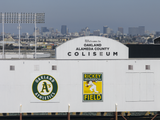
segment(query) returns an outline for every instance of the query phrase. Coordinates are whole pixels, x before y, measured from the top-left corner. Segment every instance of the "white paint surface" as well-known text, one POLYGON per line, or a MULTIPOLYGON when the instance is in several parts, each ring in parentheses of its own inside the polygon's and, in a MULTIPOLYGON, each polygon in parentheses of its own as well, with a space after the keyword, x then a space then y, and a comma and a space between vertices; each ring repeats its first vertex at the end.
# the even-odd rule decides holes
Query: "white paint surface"
POLYGON ((119 104, 118 105, 117 111, 158 111, 160 108, 160 95, 158 94, 160 90, 160 75, 158 71, 160 71, 160 60, 1 60, 0 63, 1 68, 0 71, 1 78, 0 81, 0 93, 1 99, 0 106, 0 113, 8 113, 19 112, 19 105, 22 104, 22 112, 68 112, 68 104, 70 104, 70 112, 88 112, 115 111, 115 103, 119 104), (82 102, 82 73, 103 73, 103 102, 82 102), (48 74, 52 76, 57 80, 58 86, 58 92, 56 96, 49 102, 45 102, 41 101, 34 97, 32 90, 32 83, 37 76, 42 74, 48 74), (132 64, 132 62, 135 69, 133 70, 128 70, 128 65, 132 64), (10 65, 15 65, 15 71, 9 71, 10 65), (145 66, 146 64, 151 66, 151 70, 145 70, 145 66), (51 70, 53 64, 57 66, 57 70, 51 70), (39 69, 35 71, 34 69, 34 65, 39 65, 39 69), (35 101, 33 103, 33 97, 35 101))

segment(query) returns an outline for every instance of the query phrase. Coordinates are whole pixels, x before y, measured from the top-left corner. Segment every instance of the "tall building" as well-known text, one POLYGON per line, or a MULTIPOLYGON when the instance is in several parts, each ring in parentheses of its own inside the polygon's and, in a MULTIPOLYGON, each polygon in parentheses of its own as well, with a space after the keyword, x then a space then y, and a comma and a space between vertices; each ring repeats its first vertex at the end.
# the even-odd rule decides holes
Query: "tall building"
POLYGON ((103 34, 108 34, 108 35, 113 33, 113 30, 107 26, 103 26, 103 34))
POLYGON ((48 27, 41 27, 41 33, 45 32, 49 32, 50 31, 46 28, 48 27))
POLYGON ((138 27, 129 27, 128 32, 129 35, 144 35, 145 33, 145 26, 140 26, 138 27))
POLYGON ((160 36, 160 31, 156 31, 156 35, 155 33, 156 36, 160 36))
POLYGON ((129 27, 128 30, 128 34, 131 35, 138 35, 138 27, 129 27))
POLYGON ((123 35, 123 31, 124 32, 122 27, 118 27, 118 31, 123 35))
POLYGON ((108 26, 103 26, 103 34, 107 34, 107 30, 108 26))
POLYGON ((100 36, 100 30, 94 30, 93 33, 94 36, 100 36))
POLYGON ((67 26, 66 25, 62 25, 61 28, 61 33, 63 34, 67 34, 67 26))
POLYGON ((144 35, 145 33, 145 26, 140 26, 138 27, 139 29, 139 33, 140 35, 144 35))
POLYGON ((90 34, 90 29, 87 27, 82 29, 81 30, 80 34, 84 36, 89 36, 90 34))

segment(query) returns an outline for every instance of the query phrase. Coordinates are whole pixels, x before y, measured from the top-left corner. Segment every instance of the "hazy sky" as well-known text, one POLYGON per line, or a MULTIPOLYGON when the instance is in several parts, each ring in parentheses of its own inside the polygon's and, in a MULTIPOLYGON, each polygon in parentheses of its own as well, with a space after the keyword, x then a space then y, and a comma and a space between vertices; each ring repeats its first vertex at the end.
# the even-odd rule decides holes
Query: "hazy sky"
MULTIPOLYGON (((91 31, 95 30, 100 29, 101 33, 103 32, 103 26, 107 25, 111 28, 116 32, 118 28, 119 27, 123 27, 126 34, 127 32, 128 34, 128 27, 132 27, 145 26, 145 29, 151 31, 160 31, 160 16, 159 11, 160 0, 0 0, 0 12, 24 12, 28 13, 32 12, 39 13, 44 12, 46 17, 45 18, 45 23, 43 24, 37 24, 37 27, 45 26, 49 28, 53 26, 54 30, 58 29, 60 32, 61 26, 61 25, 65 25, 69 28, 69 32, 79 32, 82 28, 89 27, 91 31)), ((15 33, 19 33, 17 28, 18 24, 5 24, 5 32, 15 33)), ((31 33, 33 32, 34 24, 21 24, 22 27, 21 32, 27 32, 31 33)), ((0 28, 2 28, 2 24, 0 24, 0 28)), ((0 32, 2 32, 2 29, 0 29, 0 32)))

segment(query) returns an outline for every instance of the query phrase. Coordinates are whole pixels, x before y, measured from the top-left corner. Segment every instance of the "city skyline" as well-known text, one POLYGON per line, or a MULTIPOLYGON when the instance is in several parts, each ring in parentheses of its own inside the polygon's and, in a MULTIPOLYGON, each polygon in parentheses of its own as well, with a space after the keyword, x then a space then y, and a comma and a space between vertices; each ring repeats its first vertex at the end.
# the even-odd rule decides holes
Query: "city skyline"
MULTIPOLYGON (((91 31, 90 30, 88 27, 82 28, 81 30, 74 32, 69 32, 69 27, 68 29, 67 25, 61 25, 61 29, 58 31, 59 30, 52 28, 54 27, 36 27, 36 30, 38 30, 38 35, 48 34, 57 33, 55 34, 69 35, 73 33, 84 34, 85 36, 94 35, 95 32, 98 32, 99 35, 98 36, 101 34, 106 35, 106 34, 109 35, 115 35, 113 34, 118 35, 143 35, 156 34, 157 32, 159 33, 160 31, 154 31, 150 32, 144 28, 146 27, 144 26, 140 26, 128 27, 127 33, 123 33, 124 29, 123 27, 119 27, 118 26, 117 31, 113 31, 109 26, 103 26, 103 28, 101 32, 100 29, 95 30, 91 31)), ((20 34, 27 34, 34 35, 35 33, 35 28, 33 28, 33 29, 30 33, 28 32, 20 32, 20 34)), ((13 33, 8 33, 10 34, 19 35, 14 33, 13 33)), ((5 32, 5 34, 9 34, 7 33, 9 32, 5 32)), ((1 33, 2 35, 2 32, 1 33)), ((96 35, 97 37, 97 34, 96 35)))
MULTIPOLYGON (((122 0, 121 1, 117 0, 114 1, 110 0, 100 0, 102 1, 90 0, 87 1, 83 0, 79 1, 69 0, 66 1, 62 0, 46 0, 48 1, 42 0, 33 0, 35 1, 29 0, 13 0, 15 1, 9 0, 1 0, 0 8, 0 12, 17 12, 19 13, 24 12, 31 13, 29 12, 36 13, 45 13, 45 23, 43 24, 37 24, 37 28, 45 27, 49 28, 53 27, 55 31, 56 29, 61 32, 61 25, 67 25, 69 32, 78 32, 83 28, 87 27, 90 28, 91 33, 92 32, 99 29, 102 34, 103 32, 103 26, 107 26, 111 28, 115 33, 118 29, 118 27, 122 27, 124 29, 124 33, 128 33, 128 28, 130 27, 145 26, 145 29, 151 31, 160 31, 160 26, 159 24, 160 18, 157 14, 160 1, 156 0, 152 1, 148 0, 141 0, 143 1, 136 0, 132 1, 122 0)), ((18 29, 17 28, 18 24, 5 24, 5 32, 9 33, 13 33, 17 34, 18 33, 18 29)), ((32 24, 21 24, 22 27, 21 32, 23 33, 24 32, 33 33, 34 25, 32 24)), ((0 32, 2 32, 1 27, 2 29, 2 24, 0 24, 0 32)))
MULTIPOLYGON (((103 34, 104 35, 143 35, 156 34, 156 32, 160 32, 160 31, 154 31, 150 32, 147 30, 145 30, 145 26, 142 26, 128 27, 128 29, 127 33, 125 33, 123 32, 124 28, 123 27, 119 27, 118 26, 117 31, 113 31, 112 28, 111 28, 107 26, 103 26, 103 30, 101 32, 99 29, 91 31, 90 30, 88 27, 82 28, 81 30, 74 32, 69 32, 69 27, 68 29, 67 25, 61 25, 61 29, 58 31, 59 30, 52 28, 54 27, 47 28, 49 27, 36 27, 36 31, 38 30, 38 33, 36 32, 38 36, 39 35, 51 34, 53 35, 52 33, 64 35, 69 35, 73 33, 84 34, 85 36, 94 35, 95 32, 98 32, 99 35, 96 34, 96 36, 99 36, 103 34), (144 28, 142 29, 140 31, 140 28, 144 28)), ((22 34, 26 34, 33 35, 34 37, 35 32, 35 28, 33 28, 33 29, 30 33, 28 32, 20 32, 21 36, 22 34)), ((4 33, 7 34, 18 35, 18 34, 6 32, 4 33)), ((2 35, 2 31, 0 34, 2 35)))

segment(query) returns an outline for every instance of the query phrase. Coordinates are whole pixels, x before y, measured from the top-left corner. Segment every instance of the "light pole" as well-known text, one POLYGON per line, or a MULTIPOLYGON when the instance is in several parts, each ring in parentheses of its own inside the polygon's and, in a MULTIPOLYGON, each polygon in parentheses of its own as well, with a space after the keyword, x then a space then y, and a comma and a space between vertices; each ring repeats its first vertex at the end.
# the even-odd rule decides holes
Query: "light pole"
POLYGON ((20 27, 21 18, 21 14, 19 12, 18 16, 18 20, 19 26, 18 25, 19 33, 19 60, 20 58, 20 33, 21 25, 20 27))
POLYGON ((4 60, 4 13, 2 13, 2 28, 3 40, 3 53, 2 57, 4 60))
POLYGON ((36 58, 36 13, 35 16, 35 23, 34 21, 35 25, 35 60, 36 58))

